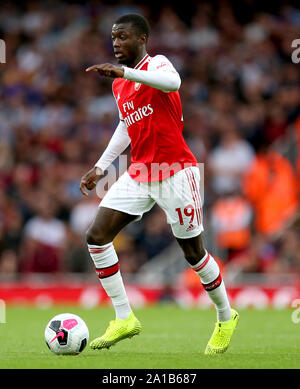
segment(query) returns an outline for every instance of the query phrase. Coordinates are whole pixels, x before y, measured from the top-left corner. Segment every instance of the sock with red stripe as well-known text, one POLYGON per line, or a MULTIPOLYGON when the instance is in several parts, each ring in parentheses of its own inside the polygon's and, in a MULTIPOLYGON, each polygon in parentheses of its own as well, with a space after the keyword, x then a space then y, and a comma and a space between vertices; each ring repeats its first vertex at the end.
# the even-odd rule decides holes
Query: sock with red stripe
POLYGON ((206 254, 196 265, 192 266, 196 273, 200 276, 202 284, 204 288, 215 305, 217 312, 217 321, 228 321, 231 317, 231 309, 230 304, 228 299, 224 282, 222 279, 219 267, 217 263, 211 255, 207 251, 206 254))
POLYGON ((131 310, 119 268, 119 262, 112 242, 102 246, 92 245, 88 244, 88 248, 93 261, 95 265, 95 269, 102 286, 111 300, 115 310, 116 318, 125 319, 130 315, 131 310))

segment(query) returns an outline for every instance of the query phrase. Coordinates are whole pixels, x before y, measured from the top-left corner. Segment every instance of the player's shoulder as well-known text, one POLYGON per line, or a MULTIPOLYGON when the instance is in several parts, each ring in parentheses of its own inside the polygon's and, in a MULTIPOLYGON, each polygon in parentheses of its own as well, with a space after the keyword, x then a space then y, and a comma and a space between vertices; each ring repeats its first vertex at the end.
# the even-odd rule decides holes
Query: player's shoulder
POLYGON ((162 61, 166 60, 165 61, 171 62, 170 61, 165 55, 161 54, 157 54, 151 57, 150 58, 150 62, 162 61))
POLYGON ((150 58, 148 68, 149 69, 153 70, 157 69, 170 68, 174 68, 174 67, 171 62, 165 55, 161 54, 158 54, 150 58))

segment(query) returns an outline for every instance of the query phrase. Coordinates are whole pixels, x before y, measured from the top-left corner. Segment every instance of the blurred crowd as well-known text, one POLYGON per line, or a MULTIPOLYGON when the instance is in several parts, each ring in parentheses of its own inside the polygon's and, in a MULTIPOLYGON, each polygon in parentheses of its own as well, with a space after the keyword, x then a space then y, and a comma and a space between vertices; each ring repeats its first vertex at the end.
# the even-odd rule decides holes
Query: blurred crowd
MULTIPOLYGON (((80 177, 91 168, 103 152, 118 123, 117 109, 111 90, 112 79, 100 78, 97 74, 85 73, 87 67, 97 63, 114 62, 110 33, 113 22, 123 13, 141 13, 148 18, 152 31, 148 46, 149 55, 165 54, 172 62, 182 77, 181 94, 185 124, 184 131, 185 139, 199 161, 204 163, 204 226, 212 234, 214 243, 210 251, 220 253, 225 266, 238 266, 244 272, 300 272, 300 239, 298 219, 299 195, 300 151, 293 159, 281 151, 280 145, 290 139, 300 148, 300 65, 291 62, 292 41, 300 36, 300 9, 286 1, 273 12, 259 7, 259 2, 242 0, 237 2, 221 1, 190 2, 190 13, 181 13, 169 5, 152 6, 129 1, 112 4, 96 1, 73 4, 58 1, 0 2, 0 37, 6 42, 6 64, 0 64, 0 274, 21 274, 31 272, 89 272, 93 268, 85 244, 85 231, 92 220, 99 204, 99 199, 94 191, 87 197, 82 196, 79 187, 80 177)), ((174 241, 164 214, 157 206, 139 222, 131 225, 121 232, 114 241, 123 272, 133 274, 174 241)))

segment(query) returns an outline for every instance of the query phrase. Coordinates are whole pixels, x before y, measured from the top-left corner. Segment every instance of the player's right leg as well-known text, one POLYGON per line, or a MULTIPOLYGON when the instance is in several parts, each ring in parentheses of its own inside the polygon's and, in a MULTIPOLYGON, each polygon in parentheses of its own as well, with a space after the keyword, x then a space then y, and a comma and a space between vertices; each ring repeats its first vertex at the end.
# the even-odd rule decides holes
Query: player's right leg
POLYGON ((148 211, 154 205, 154 201, 146 193, 141 193, 139 186, 126 172, 113 185, 109 190, 102 201, 95 218, 87 233, 86 237, 89 251, 95 265, 95 269, 101 283, 108 296, 110 297, 115 310, 116 316, 115 320, 111 321, 105 333, 91 342, 91 347, 94 349, 108 348, 123 339, 131 337, 138 334, 141 330, 141 325, 131 310, 119 268, 119 261, 112 242, 116 235, 128 224, 141 218, 144 212, 148 211))
POLYGON ((95 265, 95 269, 103 288, 111 300, 115 310, 116 315, 116 319, 111 321, 105 333, 91 342, 91 348, 96 349, 108 348, 115 344, 120 340, 131 337, 138 334, 141 330, 141 324, 132 312, 128 299, 119 268, 119 261, 112 242, 114 238, 122 228, 134 220, 136 216, 127 214, 113 209, 99 207, 96 217, 87 232, 87 242, 89 251, 95 265))

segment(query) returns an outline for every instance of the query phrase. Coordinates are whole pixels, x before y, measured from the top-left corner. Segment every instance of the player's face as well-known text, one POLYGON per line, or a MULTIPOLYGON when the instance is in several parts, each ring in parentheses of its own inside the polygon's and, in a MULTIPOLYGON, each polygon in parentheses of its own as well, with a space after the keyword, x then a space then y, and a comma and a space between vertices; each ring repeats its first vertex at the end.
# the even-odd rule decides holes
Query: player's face
POLYGON ((126 65, 130 65, 134 64, 139 57, 142 48, 145 43, 144 35, 138 35, 130 23, 125 23, 123 24, 114 24, 112 30, 112 38, 114 53, 118 63, 126 65))

